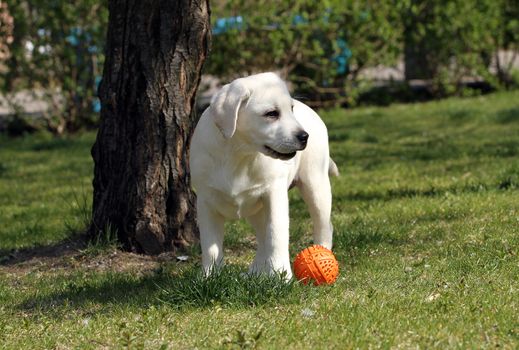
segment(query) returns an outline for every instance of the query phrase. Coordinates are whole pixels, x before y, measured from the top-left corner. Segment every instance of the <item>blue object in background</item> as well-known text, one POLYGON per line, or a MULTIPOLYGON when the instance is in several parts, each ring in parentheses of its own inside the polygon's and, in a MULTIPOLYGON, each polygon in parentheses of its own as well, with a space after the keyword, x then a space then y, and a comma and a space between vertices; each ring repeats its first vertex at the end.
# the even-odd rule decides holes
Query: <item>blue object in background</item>
POLYGON ((340 76, 347 73, 349 69, 348 64, 349 60, 352 56, 352 53, 348 46, 346 41, 343 39, 337 39, 336 42, 340 50, 340 53, 334 57, 333 56, 333 60, 337 63, 337 72, 340 76))
POLYGON ((295 25, 307 24, 308 22, 309 21, 302 16, 300 15, 294 15, 292 19, 292 24, 295 25))
POLYGON ((64 39, 73 46, 78 46, 80 43, 80 38, 82 37, 83 33, 82 29, 77 27, 70 29, 70 34, 64 39))
MULTIPOLYGON (((92 110, 97 113, 99 113, 101 110, 101 105, 100 101, 98 97, 95 97, 93 101, 92 102, 92 110)), ((97 95, 102 78, 101 76, 96 76, 95 79, 95 94, 97 95)))
POLYGON ((244 24, 243 17, 241 16, 235 16, 233 17, 229 17, 216 19, 215 23, 212 29, 212 31, 213 35, 217 35, 222 34, 230 30, 236 29, 237 30, 241 30, 244 28, 244 24))
MULTIPOLYGON (((83 28, 75 27, 70 30, 70 33, 65 39, 69 44, 77 48, 77 61, 78 65, 82 65, 82 56, 81 47, 86 47, 87 51, 91 54, 95 54, 99 52, 98 47, 90 44, 92 40, 92 36, 87 32, 83 31, 83 28)), ((94 113, 99 113, 101 109, 101 104, 99 98, 95 97, 92 102, 91 108, 94 113)), ((95 76, 94 79, 94 93, 97 95, 98 90, 102 77, 100 76, 95 76)))
POLYGON ((96 97, 92 102, 92 108, 93 112, 98 113, 101 111, 101 104, 99 98, 96 97))

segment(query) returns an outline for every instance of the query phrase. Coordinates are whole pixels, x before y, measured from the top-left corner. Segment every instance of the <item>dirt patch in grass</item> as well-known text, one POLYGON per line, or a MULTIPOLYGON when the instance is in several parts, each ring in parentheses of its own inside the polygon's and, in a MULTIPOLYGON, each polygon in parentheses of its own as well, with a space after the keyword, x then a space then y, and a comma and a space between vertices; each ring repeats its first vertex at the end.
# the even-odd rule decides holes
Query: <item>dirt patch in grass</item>
POLYGON ((123 251, 115 247, 111 247, 98 252, 93 253, 89 250, 87 241, 84 237, 79 237, 61 242, 52 245, 13 251, 0 251, 0 272, 4 272, 10 274, 22 275, 33 272, 48 273, 63 272, 67 270, 87 269, 97 271, 134 272, 141 274, 156 270, 162 263, 177 261, 176 255, 172 252, 164 253, 158 256, 147 256, 123 251))

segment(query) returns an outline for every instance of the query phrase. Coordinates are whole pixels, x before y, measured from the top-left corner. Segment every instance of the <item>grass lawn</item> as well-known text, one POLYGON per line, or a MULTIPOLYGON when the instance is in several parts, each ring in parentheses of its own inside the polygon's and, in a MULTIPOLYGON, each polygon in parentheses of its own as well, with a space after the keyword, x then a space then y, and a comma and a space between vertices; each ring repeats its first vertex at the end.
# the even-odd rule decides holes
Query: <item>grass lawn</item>
MULTIPOLYGON (((229 267, 208 281, 199 278, 199 252, 194 248, 187 262, 178 262, 171 253, 154 258, 119 252, 113 243, 84 244, 75 237, 88 220, 91 197, 92 162, 89 154, 95 135, 91 133, 59 140, 40 134, 18 139, 0 138, 0 349, 129 348, 133 349, 240 348, 302 349, 307 348, 494 348, 517 349, 519 345, 519 91, 462 99, 454 98, 430 103, 329 111, 321 113, 329 128, 332 155, 342 174, 333 180, 335 243, 334 249, 342 270, 338 281, 330 287, 304 287, 296 283, 284 284, 275 279, 253 278, 249 280, 239 274, 251 260, 255 243, 248 225, 238 222, 227 225, 226 250, 229 267)), ((291 192, 291 257, 311 242, 309 214, 296 191, 291 192)))

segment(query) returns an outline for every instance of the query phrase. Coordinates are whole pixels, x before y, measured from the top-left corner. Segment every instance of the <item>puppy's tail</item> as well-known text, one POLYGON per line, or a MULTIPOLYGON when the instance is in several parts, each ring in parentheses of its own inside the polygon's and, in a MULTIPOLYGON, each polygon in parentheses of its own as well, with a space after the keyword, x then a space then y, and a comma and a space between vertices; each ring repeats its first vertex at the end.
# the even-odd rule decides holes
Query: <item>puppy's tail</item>
POLYGON ((336 177, 340 175, 338 168, 335 162, 330 158, 329 163, 329 170, 328 172, 329 176, 336 176, 336 177))

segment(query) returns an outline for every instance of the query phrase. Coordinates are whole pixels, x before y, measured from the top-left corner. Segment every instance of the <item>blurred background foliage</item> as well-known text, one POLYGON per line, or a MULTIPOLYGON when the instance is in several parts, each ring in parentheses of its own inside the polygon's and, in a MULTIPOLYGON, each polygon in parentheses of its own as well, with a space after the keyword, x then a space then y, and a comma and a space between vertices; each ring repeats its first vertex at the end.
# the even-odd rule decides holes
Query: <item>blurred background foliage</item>
MULTIPOLYGON (((49 106, 42 117, 46 128, 57 134, 95 125, 99 108, 96 96, 96 87, 101 77, 104 58, 104 45, 108 20, 108 9, 106 0, 9 0, 7 8, 14 21, 13 38, 9 46, 9 55, 0 63, 2 72, 0 86, 18 118, 23 113, 23 105, 13 99, 9 100, 10 93, 22 90, 30 91, 38 99, 45 99, 49 106)), ((13 123, 22 123, 17 117, 13 123)))
POLYGON ((399 3, 403 29, 404 56, 411 61, 406 62, 406 79, 421 78, 432 79, 435 94, 444 95, 459 93, 464 79, 477 78, 484 80, 494 88, 510 87, 514 83, 512 73, 513 63, 519 47, 519 3, 515 0, 479 0, 475 1, 459 0, 446 1, 438 0, 405 0, 399 3), (499 54, 505 51, 511 54, 499 54))
POLYGON ((318 1, 304 0, 280 2, 273 0, 250 1, 246 0, 230 0, 223 6, 213 8, 213 25, 218 30, 226 27, 219 24, 217 18, 230 19, 241 19, 238 25, 228 24, 226 29, 214 34, 212 53, 206 66, 206 72, 229 79, 242 75, 259 71, 274 70, 293 83, 296 93, 309 97, 317 103, 327 103, 354 102, 361 82, 359 75, 365 67, 396 64, 401 47, 402 25, 398 25, 398 9, 391 1, 318 1))
MULTIPOLYGON (((478 93, 479 90, 469 89, 472 84, 490 90, 514 88, 518 85, 519 75, 514 65, 519 47, 519 2, 515 0, 455 0, 446 2, 441 0, 381 0, 377 1, 339 0, 310 1, 306 0, 277 1, 273 0, 211 0, 213 33, 212 51, 203 71, 223 83, 244 75, 272 69, 291 82, 294 94, 314 106, 342 105, 353 106, 363 102, 386 103, 413 97, 413 82, 421 81, 429 98, 478 93), (382 67, 397 67, 401 72, 401 78, 374 79, 372 71, 382 67)), ((12 97, 14 92, 24 90, 44 96, 50 106, 44 114, 45 127, 56 134, 95 126, 99 109, 96 91, 102 72, 104 44, 108 20, 107 0, 0 0, 0 51, 1 91, 17 115, 23 114, 23 108, 12 97)))

